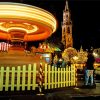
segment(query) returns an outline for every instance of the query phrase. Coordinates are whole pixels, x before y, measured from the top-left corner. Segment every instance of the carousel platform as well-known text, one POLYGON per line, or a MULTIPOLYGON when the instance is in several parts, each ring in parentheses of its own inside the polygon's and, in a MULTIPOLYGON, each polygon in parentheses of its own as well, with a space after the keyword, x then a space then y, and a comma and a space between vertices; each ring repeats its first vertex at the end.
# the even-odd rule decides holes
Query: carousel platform
POLYGON ((20 47, 13 47, 9 49, 8 52, 0 52, 0 67, 1 65, 6 66, 15 66, 24 65, 36 63, 39 63, 40 56, 38 55, 34 55, 34 54, 30 52, 30 53, 24 50, 24 48, 20 47))

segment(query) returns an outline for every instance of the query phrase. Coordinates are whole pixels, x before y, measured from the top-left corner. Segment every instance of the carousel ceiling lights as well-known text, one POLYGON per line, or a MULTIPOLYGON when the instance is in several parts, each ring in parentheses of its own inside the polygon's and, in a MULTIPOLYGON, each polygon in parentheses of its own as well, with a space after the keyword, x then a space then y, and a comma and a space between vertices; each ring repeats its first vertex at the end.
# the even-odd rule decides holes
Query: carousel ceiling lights
MULTIPOLYGON (((51 34, 55 32, 57 27, 57 22, 55 18, 52 14, 45 10, 38 7, 24 4, 18 3, 4 2, 0 2, 0 38, 3 39, 11 39, 10 32, 10 31, 15 30, 16 33, 17 29, 19 31, 24 31, 26 33, 23 39, 25 41, 31 41, 40 40, 48 38, 48 37, 52 35, 51 34)), ((21 32, 20 33, 21 35, 21 32)))

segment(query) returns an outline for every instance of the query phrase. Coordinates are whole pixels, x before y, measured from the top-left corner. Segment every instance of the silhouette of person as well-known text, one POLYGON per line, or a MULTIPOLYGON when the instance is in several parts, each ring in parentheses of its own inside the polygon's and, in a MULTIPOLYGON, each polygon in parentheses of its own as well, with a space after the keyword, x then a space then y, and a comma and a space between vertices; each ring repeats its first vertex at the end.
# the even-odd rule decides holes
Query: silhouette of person
POLYGON ((94 74, 94 65, 95 59, 93 55, 93 51, 91 50, 88 54, 87 58, 88 57, 86 64, 85 78, 85 85, 89 85, 89 78, 90 80, 90 85, 93 85, 94 83, 93 72, 94 74))

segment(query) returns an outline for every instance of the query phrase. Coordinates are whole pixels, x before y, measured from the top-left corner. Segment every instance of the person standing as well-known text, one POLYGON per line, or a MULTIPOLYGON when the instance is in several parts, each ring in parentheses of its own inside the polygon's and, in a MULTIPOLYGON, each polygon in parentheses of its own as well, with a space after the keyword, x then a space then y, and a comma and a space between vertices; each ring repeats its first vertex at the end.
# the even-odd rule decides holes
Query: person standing
POLYGON ((94 65, 95 59, 93 55, 93 52, 91 51, 89 52, 87 57, 88 57, 86 64, 85 77, 85 85, 89 85, 89 78, 90 80, 90 84, 91 86, 94 85, 94 74, 93 76, 94 72, 94 65))

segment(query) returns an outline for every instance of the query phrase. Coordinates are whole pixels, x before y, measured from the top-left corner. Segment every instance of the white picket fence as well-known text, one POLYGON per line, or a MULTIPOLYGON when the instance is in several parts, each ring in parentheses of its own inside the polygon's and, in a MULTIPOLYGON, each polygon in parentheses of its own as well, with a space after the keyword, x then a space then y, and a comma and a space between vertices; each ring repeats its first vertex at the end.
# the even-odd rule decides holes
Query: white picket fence
MULTIPOLYGON (((35 64, 29 64, 28 66, 24 65, 22 66, 12 67, 6 66, 8 67, 0 66, 0 91, 9 91, 10 88, 10 91, 14 91, 16 88, 16 91, 21 91, 19 90, 25 91, 26 89, 29 90, 35 90, 38 85, 38 81, 37 81, 39 70, 38 72, 36 68, 37 66, 36 62, 35 64)), ((43 71, 44 79, 43 83, 44 89, 50 89, 64 87, 75 86, 75 65, 71 65, 71 68, 70 66, 66 66, 66 68, 57 68, 53 66, 45 64, 43 67, 44 67, 43 71)))

